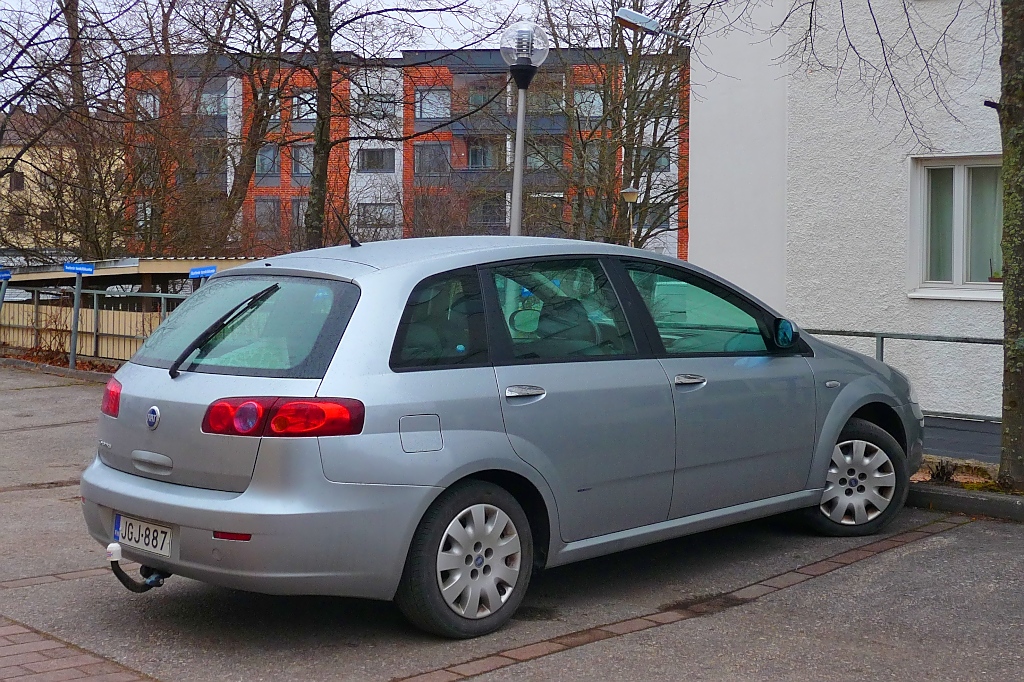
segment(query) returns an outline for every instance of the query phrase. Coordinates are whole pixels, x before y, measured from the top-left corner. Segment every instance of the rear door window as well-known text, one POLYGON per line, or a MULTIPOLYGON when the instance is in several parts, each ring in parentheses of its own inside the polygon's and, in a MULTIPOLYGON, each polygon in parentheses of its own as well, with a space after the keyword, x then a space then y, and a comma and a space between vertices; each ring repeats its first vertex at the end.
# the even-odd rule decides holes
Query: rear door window
POLYGON ((405 369, 479 366, 489 364, 483 308, 478 275, 475 269, 464 269, 431 277, 421 282, 415 287, 408 300, 398 329, 390 360, 391 369, 405 369))
POLYGON ((132 363, 168 369, 182 351, 212 324, 239 303, 274 284, 280 287, 251 309, 239 315, 202 347, 192 352, 181 366, 182 371, 289 378, 322 378, 335 352, 359 297, 358 287, 348 282, 302 277, 238 276, 212 278, 173 312, 147 340, 132 359, 132 363))
POLYGON ((510 345, 514 359, 529 361, 555 361, 636 356, 637 349, 620 303, 598 259, 550 260, 493 267, 490 274, 495 288, 503 322, 500 327, 510 345))

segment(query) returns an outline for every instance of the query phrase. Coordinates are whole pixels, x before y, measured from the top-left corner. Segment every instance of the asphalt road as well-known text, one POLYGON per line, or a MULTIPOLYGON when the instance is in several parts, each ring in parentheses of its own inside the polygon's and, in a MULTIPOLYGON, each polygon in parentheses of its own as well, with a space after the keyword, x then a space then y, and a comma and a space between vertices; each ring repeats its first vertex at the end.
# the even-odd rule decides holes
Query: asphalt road
POLYGON ((962 459, 972 459, 988 463, 998 464, 1000 459, 1001 427, 1000 422, 932 417, 926 417, 924 451, 932 455, 962 459))
MULTIPOLYGON (((790 515, 709 532, 544 572, 535 579, 519 617, 499 633, 467 642, 442 641, 409 628, 391 604, 340 598, 264 596, 222 589, 174 576, 164 587, 139 596, 125 591, 104 567, 103 550, 84 530, 75 478, 95 451, 94 422, 102 386, 0 368, 0 519, 0 674, 0 678, 130 681, 144 675, 165 682, 199 680, 388 680, 428 673, 434 682, 460 679, 491 664, 505 666, 485 676, 497 680, 736 680, 1019 679, 1024 665, 1024 578, 1015 567, 1024 549, 1024 526, 985 520, 941 525, 944 532, 900 534, 900 542, 874 544, 879 538, 841 539, 812 536, 790 515), (748 602, 733 600, 731 608, 697 617, 695 603, 763 582, 788 586, 748 602), (584 644, 580 631, 603 626, 603 640, 584 644), (630 622, 647 629, 620 636, 630 622), (65 666, 45 679, 26 676, 65 666), (521 647, 532 654, 494 655, 521 647), (558 653, 531 659, 540 650, 558 653)), ((883 535, 887 537, 946 519, 947 515, 906 509, 883 535)))

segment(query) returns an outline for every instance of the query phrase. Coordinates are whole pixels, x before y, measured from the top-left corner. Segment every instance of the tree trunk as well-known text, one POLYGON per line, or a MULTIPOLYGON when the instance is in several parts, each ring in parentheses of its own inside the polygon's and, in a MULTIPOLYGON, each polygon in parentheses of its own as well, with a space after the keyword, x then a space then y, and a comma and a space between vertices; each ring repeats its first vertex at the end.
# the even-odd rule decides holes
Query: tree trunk
POLYGON ((317 36, 316 88, 317 92, 316 119, 313 132, 313 167, 311 171, 309 199, 306 217, 307 249, 322 248, 324 229, 326 222, 326 203, 328 163, 331 148, 330 127, 332 112, 332 92, 334 69, 334 56, 331 41, 332 36, 330 0, 316 0, 316 9, 312 14, 317 36))
POLYGON ((1003 237, 1004 354, 1002 447, 999 478, 1003 486, 1024 491, 1024 157, 1024 41, 1024 0, 1002 0, 1002 19, 1003 35, 1001 61, 1002 83, 999 111, 1002 142, 1003 206, 1004 214, 1003 237))
POLYGON ((92 188, 92 176, 90 160, 89 111, 86 99, 83 62, 83 52, 80 29, 79 0, 66 0, 61 7, 66 24, 69 42, 69 77, 72 100, 72 114, 70 118, 70 131, 75 158, 76 172, 73 191, 74 205, 79 214, 72 219, 78 221, 78 235, 80 256, 98 258, 100 249, 95 228, 95 217, 92 208, 93 193, 92 188))

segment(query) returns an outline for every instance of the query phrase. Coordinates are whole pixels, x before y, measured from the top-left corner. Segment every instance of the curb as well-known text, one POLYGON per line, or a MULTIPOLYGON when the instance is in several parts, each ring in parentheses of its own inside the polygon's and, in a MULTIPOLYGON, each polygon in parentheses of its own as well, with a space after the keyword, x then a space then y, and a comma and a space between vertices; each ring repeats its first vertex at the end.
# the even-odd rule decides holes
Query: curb
POLYGON ((969 515, 980 515, 1020 522, 1024 522, 1024 496, 967 490, 924 483, 911 483, 906 505, 932 510, 959 513, 969 515))
POLYGON ((106 383, 112 375, 110 373, 71 369, 36 363, 15 358, 6 358, 0 357, 0 367, 9 367, 81 380, 102 383, 106 383))

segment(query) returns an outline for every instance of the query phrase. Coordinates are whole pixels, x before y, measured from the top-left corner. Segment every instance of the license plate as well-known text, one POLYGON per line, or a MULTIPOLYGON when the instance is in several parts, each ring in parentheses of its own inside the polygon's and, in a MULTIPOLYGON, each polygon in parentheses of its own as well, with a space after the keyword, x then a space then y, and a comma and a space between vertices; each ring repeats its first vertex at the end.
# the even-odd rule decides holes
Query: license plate
POLYGON ((170 551, 172 535, 171 528, 119 514, 115 515, 114 533, 114 541, 126 546, 170 558, 170 551))

